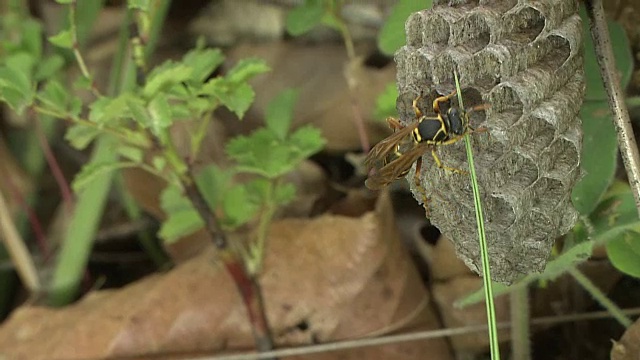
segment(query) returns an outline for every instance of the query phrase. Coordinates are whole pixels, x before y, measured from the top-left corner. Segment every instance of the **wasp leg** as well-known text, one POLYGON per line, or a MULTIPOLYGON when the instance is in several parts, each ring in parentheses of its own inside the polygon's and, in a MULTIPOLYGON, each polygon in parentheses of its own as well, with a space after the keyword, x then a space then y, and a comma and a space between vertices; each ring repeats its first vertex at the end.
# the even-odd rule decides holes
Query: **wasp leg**
POLYGON ((418 101, 422 98, 422 95, 417 96, 412 102, 412 107, 415 113, 416 118, 419 118, 423 116, 423 114, 422 112, 417 105, 418 101))
POLYGON ((436 149, 432 149, 432 156, 437 166, 443 170, 453 172, 459 174, 467 174, 467 171, 456 168, 449 167, 444 165, 441 161, 436 153, 436 149))
POLYGON ((430 211, 428 205, 428 198, 426 190, 420 182, 421 169, 423 161, 421 156, 416 162, 416 167, 413 180, 417 190, 420 192, 422 199, 422 204, 425 211, 426 218, 430 218, 430 211))
POLYGON ((398 120, 398 119, 392 117, 388 117, 386 120, 388 124, 388 125, 394 132, 403 128, 404 127, 398 120))
POLYGON ((449 101, 452 97, 456 95, 457 91, 453 90, 451 93, 445 96, 441 96, 437 98, 433 101, 433 109, 436 114, 440 114, 440 103, 449 101))

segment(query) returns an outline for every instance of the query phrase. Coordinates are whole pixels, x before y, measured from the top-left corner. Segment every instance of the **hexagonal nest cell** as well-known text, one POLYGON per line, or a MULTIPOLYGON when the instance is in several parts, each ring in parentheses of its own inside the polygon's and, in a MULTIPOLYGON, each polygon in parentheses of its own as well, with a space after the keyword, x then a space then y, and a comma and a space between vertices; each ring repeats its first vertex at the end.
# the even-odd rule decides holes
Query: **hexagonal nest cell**
MULTIPOLYGON (((582 129, 578 114, 585 91, 581 30, 577 1, 572 0, 504 1, 440 1, 431 9, 414 13, 406 24, 408 44, 396 53, 399 115, 404 124, 415 121, 411 101, 419 94, 423 96, 418 106, 428 113, 431 100, 454 89, 454 70, 459 73, 465 107, 486 103, 489 109, 473 112, 470 121, 473 128, 486 127, 489 133, 476 132, 471 135, 476 169, 484 208, 492 275, 493 280, 509 284, 524 274, 543 271, 554 239, 569 231, 578 218, 569 194, 580 176, 582 129)), ((431 154, 426 153, 419 178, 427 194, 427 205, 433 223, 454 242, 458 254, 470 268, 479 273, 481 266, 471 187, 468 177, 436 167, 431 154)), ((468 168, 463 140, 453 144, 437 146, 437 154, 446 166, 461 169, 468 168)), ((412 189, 418 202, 425 198, 419 188, 412 189)), ((407 175, 413 179, 414 169, 407 175)))

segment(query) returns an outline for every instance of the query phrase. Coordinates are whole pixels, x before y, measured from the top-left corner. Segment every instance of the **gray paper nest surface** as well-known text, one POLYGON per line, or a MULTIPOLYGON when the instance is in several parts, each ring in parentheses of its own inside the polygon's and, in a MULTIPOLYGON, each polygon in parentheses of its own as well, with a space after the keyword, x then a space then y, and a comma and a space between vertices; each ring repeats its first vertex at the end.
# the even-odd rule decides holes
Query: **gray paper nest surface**
MULTIPOLYGON (((397 107, 401 121, 405 124, 416 121, 410 102, 420 94, 424 95, 418 105, 429 114, 433 99, 454 89, 453 69, 459 73, 465 109, 485 102, 491 106, 487 111, 471 113, 471 125, 476 128, 486 127, 490 132, 471 134, 475 164, 482 196, 493 280, 509 284, 523 275, 544 270, 554 239, 570 231, 577 219, 577 213, 570 200, 571 191, 581 174, 579 167, 582 137, 581 121, 578 117, 585 91, 581 26, 577 2, 570 0, 543 1, 436 1, 433 8, 412 14, 406 22, 407 45, 396 52, 398 97, 397 107)), ((425 153, 420 176, 422 186, 426 191, 431 222, 455 244, 457 254, 473 270, 481 274, 481 266, 472 192, 468 175, 448 172, 436 167, 430 153, 425 153)), ((468 169, 463 140, 452 145, 438 146, 438 155, 446 166, 468 169)), ((410 182, 416 199, 422 201, 422 193, 410 182)), ((407 176, 413 180, 415 166, 407 176)))

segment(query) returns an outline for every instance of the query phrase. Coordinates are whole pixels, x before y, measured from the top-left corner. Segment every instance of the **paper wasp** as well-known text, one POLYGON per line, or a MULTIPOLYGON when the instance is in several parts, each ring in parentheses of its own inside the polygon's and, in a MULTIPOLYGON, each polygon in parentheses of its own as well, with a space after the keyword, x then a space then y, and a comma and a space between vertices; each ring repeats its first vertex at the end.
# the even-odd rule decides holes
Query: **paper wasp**
POLYGON ((446 170, 462 173, 462 170, 444 166, 436 153, 436 146, 452 144, 460 140, 466 133, 475 131, 469 124, 469 112, 487 109, 487 104, 479 105, 468 110, 461 109, 451 104, 443 114, 440 107, 442 103, 450 102, 451 98, 456 95, 456 91, 453 92, 445 96, 440 96, 433 101, 433 115, 427 116, 419 109, 418 102, 421 96, 414 99, 412 105, 417 121, 407 126, 402 126, 397 119, 388 117, 387 121, 395 133, 381 141, 371 149, 364 162, 367 169, 377 168, 369 176, 365 183, 369 189, 376 190, 383 188, 395 180, 406 175, 415 161, 416 163, 415 181, 419 186, 419 176, 422 163, 422 156, 427 150, 431 150, 432 155, 437 166, 446 170), (408 145, 408 150, 401 150, 408 145))

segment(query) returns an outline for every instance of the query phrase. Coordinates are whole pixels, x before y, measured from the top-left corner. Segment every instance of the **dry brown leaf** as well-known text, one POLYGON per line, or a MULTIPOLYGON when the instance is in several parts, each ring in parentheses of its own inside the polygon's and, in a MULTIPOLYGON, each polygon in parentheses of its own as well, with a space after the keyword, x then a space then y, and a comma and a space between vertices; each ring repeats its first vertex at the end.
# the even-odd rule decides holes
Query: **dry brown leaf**
MULTIPOLYGON (((388 333, 419 322, 427 329, 438 328, 425 290, 398 239, 389 199, 386 195, 381 197, 375 212, 369 212, 358 218, 328 215, 311 220, 282 220, 273 224, 270 233, 264 273, 261 280, 268 316, 277 344, 304 344, 388 333), (307 330, 299 330, 296 325, 306 322, 307 330)), ((214 252, 210 249, 166 274, 151 276, 119 290, 99 291, 66 308, 52 309, 25 306, 15 311, 0 329, 0 357, 35 360, 58 358, 71 359, 195 351, 216 351, 251 348, 253 343, 251 333, 241 301, 233 283, 220 266, 214 263, 214 252)), ((433 351, 447 353, 444 340, 407 343, 393 351, 407 354, 393 359, 418 359, 427 345, 433 351)))
POLYGON ((640 358, 640 320, 637 320, 634 324, 627 328, 624 334, 619 341, 614 341, 611 353, 611 360, 636 360, 640 358))
MULTIPOLYGON (((484 302, 479 303, 462 309, 454 308, 454 302, 482 287, 482 279, 475 275, 459 276, 444 283, 435 283, 432 289, 434 298, 442 316, 445 327, 452 328, 483 325, 487 325, 486 308, 484 302)), ((487 332, 475 332, 465 335, 455 336, 450 339, 456 353, 463 353, 467 352, 476 353, 487 350, 489 348, 487 332)), ((496 322, 509 321, 509 305, 507 296, 501 296, 494 299, 496 314, 496 322)), ((498 333, 500 341, 509 341, 509 331, 500 329, 498 333)))
MULTIPOLYGON (((262 123, 267 104, 278 92, 290 87, 299 89, 300 95, 295 108, 293 126, 310 123, 320 128, 327 141, 326 151, 347 151, 360 148, 360 142, 355 124, 351 101, 344 71, 348 59, 343 45, 333 43, 311 46, 295 43, 281 42, 262 45, 241 45, 231 51, 228 56, 230 65, 235 64, 239 59, 254 56, 264 59, 273 70, 250 81, 256 90, 255 102, 242 123, 233 122, 229 125, 235 128, 234 132, 242 132, 262 123)), ((358 100, 360 111, 364 119, 370 140, 372 144, 390 134, 386 122, 374 120, 375 101, 386 85, 395 81, 395 66, 391 64, 382 69, 366 68, 351 72, 357 76, 358 88, 358 100)))

